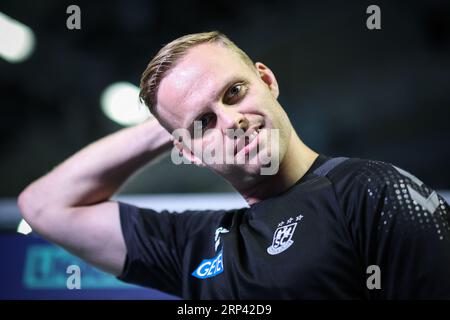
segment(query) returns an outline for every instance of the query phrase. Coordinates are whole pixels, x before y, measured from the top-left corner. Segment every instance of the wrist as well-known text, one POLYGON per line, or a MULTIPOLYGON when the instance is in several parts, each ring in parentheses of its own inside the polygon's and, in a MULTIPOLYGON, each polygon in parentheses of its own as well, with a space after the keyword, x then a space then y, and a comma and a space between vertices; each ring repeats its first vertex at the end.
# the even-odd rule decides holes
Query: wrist
POLYGON ((148 148, 149 152, 163 153, 169 151, 173 146, 173 138, 171 134, 163 127, 161 125, 156 119, 150 119, 142 124, 142 128, 143 130, 142 134, 146 137, 150 137, 148 144, 148 148))

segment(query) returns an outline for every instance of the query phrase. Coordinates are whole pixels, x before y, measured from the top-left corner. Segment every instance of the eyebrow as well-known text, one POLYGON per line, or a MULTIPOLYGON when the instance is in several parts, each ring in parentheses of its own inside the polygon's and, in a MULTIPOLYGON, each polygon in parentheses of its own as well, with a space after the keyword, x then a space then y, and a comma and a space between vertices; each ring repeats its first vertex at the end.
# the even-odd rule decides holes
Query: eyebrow
MULTIPOLYGON (((232 76, 223 83, 225 83, 214 98, 216 100, 218 100, 230 86, 236 82, 241 81, 239 80, 243 77, 236 76, 232 76)), ((184 126, 188 128, 188 130, 192 130, 193 128, 193 123, 202 113, 197 111, 190 113, 194 115, 189 117, 188 118, 184 126)), ((204 108, 200 109, 203 110, 204 108)))

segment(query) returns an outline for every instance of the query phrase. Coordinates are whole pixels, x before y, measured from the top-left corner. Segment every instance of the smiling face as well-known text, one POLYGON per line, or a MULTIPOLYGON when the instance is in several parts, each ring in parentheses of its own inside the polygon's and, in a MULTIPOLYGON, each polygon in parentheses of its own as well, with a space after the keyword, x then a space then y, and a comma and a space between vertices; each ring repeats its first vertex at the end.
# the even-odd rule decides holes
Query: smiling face
MULTIPOLYGON (((157 94, 157 103, 155 111, 162 125, 171 132, 176 129, 182 128, 190 131, 192 139, 187 145, 191 146, 190 150, 186 146, 182 147, 183 155, 201 164, 202 159, 193 154, 192 150, 203 148, 212 148, 220 142, 224 146, 228 143, 234 143, 233 138, 227 135, 227 129, 242 129, 247 136, 258 137, 249 147, 258 147, 259 152, 271 147, 266 135, 260 134, 278 128, 279 138, 278 144, 279 152, 279 161, 282 161, 288 146, 292 130, 292 126, 286 114, 278 102, 278 86, 274 75, 263 63, 257 63, 253 66, 248 65, 237 53, 222 45, 215 43, 207 43, 190 48, 182 59, 165 75, 160 84, 157 94), (205 135, 195 138, 193 134, 194 126, 194 121, 200 121, 202 125, 202 130, 215 129, 215 134, 206 131, 205 135)), ((208 167, 229 181, 235 186, 248 186, 263 178, 260 173, 261 162, 251 163, 247 161, 243 164, 209 164, 208 167)), ((238 147, 238 153, 248 151, 238 147)))

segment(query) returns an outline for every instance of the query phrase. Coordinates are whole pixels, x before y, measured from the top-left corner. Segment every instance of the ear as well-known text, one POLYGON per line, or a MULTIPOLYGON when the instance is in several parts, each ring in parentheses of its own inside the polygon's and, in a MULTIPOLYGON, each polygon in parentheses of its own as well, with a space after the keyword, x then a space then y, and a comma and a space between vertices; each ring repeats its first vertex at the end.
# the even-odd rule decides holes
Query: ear
POLYGON ((266 83, 275 98, 277 99, 279 95, 279 89, 277 81, 275 76, 273 73, 267 66, 260 62, 255 62, 255 66, 260 77, 264 83, 266 83))
POLYGON ((180 154, 180 155, 189 160, 190 163, 194 163, 196 165, 200 167, 204 167, 206 166, 201 159, 198 158, 190 149, 184 142, 181 142, 175 139, 174 139, 173 143, 175 147, 179 150, 180 154))

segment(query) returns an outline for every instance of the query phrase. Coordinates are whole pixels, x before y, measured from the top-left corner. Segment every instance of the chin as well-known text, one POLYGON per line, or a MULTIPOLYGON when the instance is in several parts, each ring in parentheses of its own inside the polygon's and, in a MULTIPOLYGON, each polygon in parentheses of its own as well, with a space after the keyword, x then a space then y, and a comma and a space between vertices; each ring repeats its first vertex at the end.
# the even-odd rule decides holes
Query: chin
POLYGON ((221 176, 228 181, 234 185, 239 183, 239 185, 248 183, 248 182, 257 180, 265 176, 261 176, 261 164, 256 164, 252 165, 248 164, 236 165, 229 165, 218 168, 219 167, 212 168, 215 173, 221 176))
POLYGON ((261 174, 261 171, 262 165, 259 163, 255 164, 247 164, 239 166, 235 173, 239 180, 245 183, 246 182, 254 181, 263 179, 265 176, 261 174))

